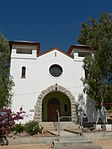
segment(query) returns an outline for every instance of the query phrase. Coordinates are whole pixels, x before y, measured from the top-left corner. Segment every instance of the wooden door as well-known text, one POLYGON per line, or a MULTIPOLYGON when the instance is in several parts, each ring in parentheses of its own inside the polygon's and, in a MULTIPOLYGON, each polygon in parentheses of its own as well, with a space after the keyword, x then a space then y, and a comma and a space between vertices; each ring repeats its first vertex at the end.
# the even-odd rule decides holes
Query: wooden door
POLYGON ((60 114, 61 112, 60 103, 58 99, 52 98, 54 99, 50 99, 48 102, 48 110, 47 117, 48 121, 58 121, 58 117, 57 110, 58 110, 60 114))

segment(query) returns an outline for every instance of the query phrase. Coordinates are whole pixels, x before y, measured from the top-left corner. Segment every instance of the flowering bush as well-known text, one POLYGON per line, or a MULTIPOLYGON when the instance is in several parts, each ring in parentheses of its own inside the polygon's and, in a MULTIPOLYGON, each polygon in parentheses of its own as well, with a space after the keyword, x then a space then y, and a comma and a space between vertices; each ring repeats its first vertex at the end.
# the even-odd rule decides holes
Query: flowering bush
POLYGON ((16 113, 12 112, 11 109, 9 109, 3 108, 5 109, 1 109, 0 112, 0 138, 5 138, 6 142, 6 146, 8 143, 8 142, 6 138, 6 136, 11 130, 11 129, 15 123, 15 120, 23 119, 23 117, 21 116, 24 112, 25 113, 22 109, 21 107, 20 110, 20 111, 16 113))

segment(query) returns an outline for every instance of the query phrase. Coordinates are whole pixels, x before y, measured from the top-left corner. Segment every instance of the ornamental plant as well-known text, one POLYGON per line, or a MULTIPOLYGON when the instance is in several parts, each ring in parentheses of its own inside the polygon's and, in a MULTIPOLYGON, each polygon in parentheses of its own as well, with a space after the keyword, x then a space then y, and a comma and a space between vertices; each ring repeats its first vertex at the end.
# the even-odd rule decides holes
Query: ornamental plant
POLYGON ((34 121, 28 121, 30 122, 26 123, 25 128, 25 130, 28 134, 33 135, 40 133, 42 133, 42 131, 43 127, 40 127, 38 122, 34 121))
POLYGON ((20 123, 21 124, 16 124, 14 125, 12 130, 16 132, 16 134, 19 133, 20 134, 21 133, 25 130, 25 126, 20 123))
POLYGON ((25 113, 22 109, 21 107, 20 110, 20 111, 16 113, 12 112, 11 109, 3 108, 5 109, 1 109, 0 112, 0 136, 1 140, 3 138, 5 138, 6 142, 6 145, 8 145, 8 141, 6 137, 11 131, 13 126, 14 125, 16 120, 18 120, 23 119, 23 118, 22 114, 25 113))

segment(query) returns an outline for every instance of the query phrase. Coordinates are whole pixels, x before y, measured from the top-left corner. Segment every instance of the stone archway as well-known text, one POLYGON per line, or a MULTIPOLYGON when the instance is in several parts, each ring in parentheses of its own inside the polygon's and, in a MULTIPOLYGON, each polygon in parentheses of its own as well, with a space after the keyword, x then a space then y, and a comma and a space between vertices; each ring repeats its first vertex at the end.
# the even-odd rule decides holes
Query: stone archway
POLYGON ((65 94, 70 100, 71 104, 71 110, 72 122, 76 122, 77 118, 76 109, 75 99, 73 95, 72 95, 70 91, 63 87, 57 84, 54 85, 49 87, 45 90, 44 89, 38 97, 37 103, 36 103, 35 107, 35 111, 34 120, 40 122, 42 121, 42 102, 45 96, 49 93, 55 91, 61 92, 65 94))

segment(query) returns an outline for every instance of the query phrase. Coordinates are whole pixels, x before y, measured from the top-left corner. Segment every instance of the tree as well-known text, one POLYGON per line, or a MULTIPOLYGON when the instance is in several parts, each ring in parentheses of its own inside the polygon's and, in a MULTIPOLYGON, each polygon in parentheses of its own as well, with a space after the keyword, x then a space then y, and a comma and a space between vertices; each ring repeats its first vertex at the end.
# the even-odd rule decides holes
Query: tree
POLYGON ((10 70, 10 51, 9 44, 6 38, 1 34, 0 35, 0 109, 2 109, 4 107, 8 107, 11 103, 12 91, 11 93, 12 87, 14 84, 12 79, 9 74, 10 70))
POLYGON ((85 93, 87 93, 88 97, 95 100, 96 102, 96 107, 100 109, 101 109, 103 101, 104 102, 112 102, 112 14, 107 14, 105 13, 101 15, 98 20, 91 18, 88 19, 88 22, 82 22, 82 27, 80 31, 81 34, 79 35, 78 40, 78 41, 80 44, 89 45, 91 49, 94 49, 95 53, 94 52, 94 56, 88 56, 84 59, 84 63, 83 67, 85 70, 86 74, 86 78, 83 78, 84 90, 85 93))

